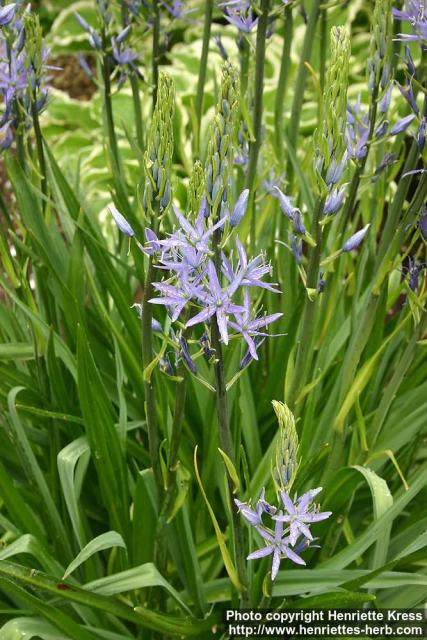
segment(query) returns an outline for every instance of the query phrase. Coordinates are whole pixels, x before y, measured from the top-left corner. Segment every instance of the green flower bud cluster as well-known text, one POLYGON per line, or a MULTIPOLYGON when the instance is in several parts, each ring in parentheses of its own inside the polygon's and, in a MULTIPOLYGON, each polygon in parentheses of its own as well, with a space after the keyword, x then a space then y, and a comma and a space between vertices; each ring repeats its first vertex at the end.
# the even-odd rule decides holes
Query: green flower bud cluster
POLYGON ((279 432, 276 446, 275 463, 272 472, 273 480, 277 492, 284 491, 289 493, 295 480, 296 474, 299 466, 298 453, 299 442, 295 424, 294 416, 286 404, 274 400, 272 403, 279 423, 279 432))
POLYGON ((195 216, 199 212, 206 187, 205 174, 204 168, 198 159, 194 164, 192 173, 190 177, 187 194, 188 196, 188 210, 191 215, 195 216))
POLYGON ((371 36, 370 55, 368 62, 369 88, 371 92, 380 84, 383 89, 389 84, 390 74, 391 44, 393 37, 393 30, 391 4, 391 0, 377 0, 375 3, 371 36))
POLYGON ((174 103, 174 85, 172 79, 164 74, 160 74, 158 87, 157 100, 149 131, 147 147, 144 158, 145 174, 145 185, 143 199, 143 208, 148 220, 156 228, 156 222, 153 218, 155 212, 161 215, 165 213, 171 203, 171 169, 173 150, 173 125, 174 103))
POLYGON ((221 87, 207 153, 206 170, 206 185, 207 203, 211 210, 212 217, 216 218, 218 214, 222 217, 228 204, 228 188, 233 146, 236 130, 236 113, 238 109, 239 84, 237 69, 231 64, 227 62, 223 67, 221 87))
POLYGON ((25 66, 28 71, 27 76, 30 90, 33 96, 33 99, 37 99, 39 94, 43 89, 46 77, 46 65, 45 65, 47 53, 43 45, 43 39, 42 28, 40 24, 39 17, 33 12, 26 12, 24 16, 25 44, 25 66))
POLYGON ((346 140, 345 136, 350 49, 350 40, 347 30, 342 27, 332 27, 331 32, 331 52, 330 65, 326 74, 325 85, 321 105, 319 125, 315 135, 315 165, 321 191, 326 191, 325 187, 337 183, 342 175, 342 169, 345 162, 346 140))

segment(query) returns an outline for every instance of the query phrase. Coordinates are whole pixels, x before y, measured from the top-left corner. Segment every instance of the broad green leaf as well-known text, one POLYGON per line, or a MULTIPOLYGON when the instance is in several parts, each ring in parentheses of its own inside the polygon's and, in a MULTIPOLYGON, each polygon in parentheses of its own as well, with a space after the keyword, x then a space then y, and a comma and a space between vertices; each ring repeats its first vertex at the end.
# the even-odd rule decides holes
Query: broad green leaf
POLYGON ((20 554, 28 554, 34 557, 39 562, 43 569, 53 575, 60 576, 63 570, 63 566, 55 559, 51 557, 51 556, 41 542, 36 538, 29 534, 25 534, 20 537, 8 545, 0 551, 0 561, 2 561, 20 554))
POLYGON ((177 592, 163 576, 159 572, 153 563, 147 563, 146 564, 103 578, 91 582, 84 585, 84 589, 107 596, 115 595, 149 587, 162 587, 170 594, 188 615, 192 616, 192 612, 183 601, 177 592))
POLYGON ((40 618, 30 617, 21 617, 10 620, 0 628, 0 635, 3 640, 30 640, 34 638, 45 640, 68 640, 67 636, 60 632, 51 624, 40 618))
MULTIPOLYGON (((372 494, 374 518, 376 520, 386 513, 390 509, 393 504, 393 498, 387 485, 386 481, 369 468, 356 465, 353 468, 361 473, 364 477, 368 484, 372 494)), ((375 546, 375 550, 371 566, 373 570, 385 564, 387 558, 388 552, 391 528, 391 524, 387 527, 385 527, 378 538, 375 546)))
POLYGON ((90 632, 85 629, 67 614, 52 605, 29 593, 23 588, 11 580, 4 577, 0 576, 0 587, 4 589, 9 595, 13 596, 24 603, 34 611, 45 618, 50 622, 59 630, 65 633, 67 637, 73 640, 94 640, 95 636, 90 632))
POLYGON ((140 627, 144 627, 167 635, 190 636, 199 635, 204 632, 209 632, 214 624, 218 622, 218 617, 213 615, 203 620, 171 616, 164 613, 160 614, 143 607, 134 608, 113 597, 108 597, 68 584, 63 583, 63 587, 58 587, 58 580, 41 572, 5 561, 0 564, 0 578, 8 583, 35 589, 39 592, 43 592, 58 599, 62 599, 66 601, 83 604, 95 610, 102 611, 112 616, 116 616, 133 623, 140 627))
POLYGON ((365 550, 377 541, 379 536, 383 535, 388 529, 395 519, 418 494, 425 486, 425 475, 427 471, 427 463, 423 463, 417 470, 409 480, 409 491, 401 491, 390 508, 373 522, 361 535, 356 538, 355 542, 347 546, 332 558, 321 564, 322 568, 339 569, 343 569, 363 554, 365 550))
POLYGON ((29 360, 34 359, 34 348, 33 344, 29 343, 5 343, 0 345, 0 359, 5 360, 29 360))
POLYGON ((100 535, 88 542, 75 558, 67 567, 62 578, 64 580, 92 555, 106 549, 109 549, 115 547, 120 547, 126 549, 126 545, 121 535, 113 530, 100 535))
POLYGON ((82 484, 90 458, 90 448, 86 437, 83 436, 70 443, 59 452, 57 458, 57 464, 58 472, 64 497, 73 529, 80 546, 83 547, 84 541, 83 525, 81 519, 80 511, 78 502, 82 484))

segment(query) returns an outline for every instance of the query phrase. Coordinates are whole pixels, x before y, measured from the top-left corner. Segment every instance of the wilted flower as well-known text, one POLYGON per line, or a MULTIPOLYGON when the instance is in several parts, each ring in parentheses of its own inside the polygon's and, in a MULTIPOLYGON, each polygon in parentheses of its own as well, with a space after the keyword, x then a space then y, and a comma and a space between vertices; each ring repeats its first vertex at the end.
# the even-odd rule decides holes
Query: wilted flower
POLYGON ((426 137, 427 121, 427 120, 426 116, 423 116, 417 133, 417 143, 420 153, 422 153, 424 149, 426 137))
POLYGON ((377 181, 379 177, 380 174, 389 166, 396 162, 396 155, 392 153, 386 153, 383 158, 381 162, 376 169, 374 174, 373 181, 377 181))
POLYGON ((183 360, 193 374, 197 373, 196 367, 189 353, 187 341, 182 337, 179 340, 180 350, 180 354, 183 360))
POLYGON ((425 240, 427 240, 427 205, 424 205, 419 222, 419 228, 421 233, 425 240))
POLYGON ((227 61, 229 57, 227 52, 223 44, 220 36, 216 36, 215 35, 214 40, 218 48, 218 50, 220 54, 224 61, 227 61))
POLYGON ((409 257, 408 262, 409 265, 407 270, 409 279, 409 286, 412 291, 416 293, 418 291, 419 283, 419 277, 422 272, 425 268, 425 264, 409 257))
POLYGON ((302 240, 300 241, 297 240, 294 234, 290 233, 291 248, 292 252, 295 259, 298 265, 301 264, 302 258, 302 240))

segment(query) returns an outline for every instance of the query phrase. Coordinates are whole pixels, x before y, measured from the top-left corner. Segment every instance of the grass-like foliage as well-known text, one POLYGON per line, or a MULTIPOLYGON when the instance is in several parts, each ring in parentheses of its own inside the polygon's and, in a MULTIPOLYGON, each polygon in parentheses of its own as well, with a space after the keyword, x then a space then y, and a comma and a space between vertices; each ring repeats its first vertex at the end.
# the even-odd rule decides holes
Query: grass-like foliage
POLYGON ((95 639, 221 637, 223 607, 415 607, 427 598, 427 373, 426 256, 427 222, 426 128, 427 29, 425 0, 329 2, 284 0, 161 2, 157 0, 91 0, 43 2, 31 10, 22 3, 0 2, 0 532, 0 639, 95 639))

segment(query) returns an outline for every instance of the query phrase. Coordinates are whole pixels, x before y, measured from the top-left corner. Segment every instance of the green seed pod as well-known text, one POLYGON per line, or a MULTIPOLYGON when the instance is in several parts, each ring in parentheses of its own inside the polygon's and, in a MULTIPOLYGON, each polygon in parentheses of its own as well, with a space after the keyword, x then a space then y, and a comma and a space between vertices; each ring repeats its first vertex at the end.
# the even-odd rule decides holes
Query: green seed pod
POLYGON ((172 79, 165 74, 161 74, 159 80, 156 106, 153 114, 148 137, 147 148, 144 158, 144 163, 146 176, 143 200, 143 208, 148 221, 153 227, 158 227, 158 222, 155 218, 155 212, 160 216, 164 215, 170 204, 171 198, 170 180, 173 149, 173 125, 174 103, 174 85, 172 79))
POLYGON ((296 429, 294 416, 286 404, 276 401, 272 401, 273 407, 279 422, 279 432, 276 446, 275 461, 272 471, 273 481, 277 492, 284 491, 289 493, 295 480, 299 464, 298 455, 298 449, 299 443, 296 429))

